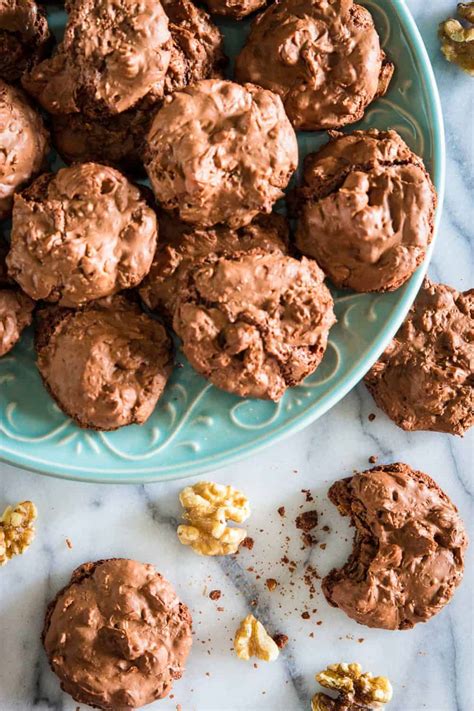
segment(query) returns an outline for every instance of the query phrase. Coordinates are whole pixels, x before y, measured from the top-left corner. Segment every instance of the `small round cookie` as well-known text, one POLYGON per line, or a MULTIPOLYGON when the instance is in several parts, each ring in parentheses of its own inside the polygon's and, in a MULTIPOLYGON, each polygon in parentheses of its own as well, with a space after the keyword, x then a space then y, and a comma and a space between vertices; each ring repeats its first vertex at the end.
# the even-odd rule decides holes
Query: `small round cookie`
POLYGON ((333 570, 323 579, 322 590, 331 605, 339 608, 358 623, 371 627, 392 630, 412 628, 415 624, 426 621, 441 611, 450 600, 463 577, 465 552, 468 540, 464 525, 457 510, 448 497, 430 477, 403 464, 398 463, 373 468, 337 482, 330 488, 328 496, 343 516, 349 516, 356 529, 352 553, 348 561, 342 568, 333 570))
POLYGON ((175 680, 181 678, 192 643, 192 619, 188 607, 179 600, 173 587, 153 566, 132 560, 118 558, 86 563, 75 569, 69 582, 56 596, 48 606, 42 635, 43 645, 51 667, 60 680, 61 688, 76 701, 96 708, 111 710, 139 708, 168 695, 175 680))
POLYGON ((77 311, 55 307, 48 307, 39 312, 36 333, 37 366, 46 387, 61 409, 81 427, 105 431, 113 430, 132 424, 143 424, 151 415, 171 373, 173 360, 171 342, 163 326, 142 312, 139 305, 121 296, 114 296, 92 303, 77 311))
POLYGON ((48 134, 38 113, 33 109, 24 93, 18 88, 8 85, 0 79, 0 144, 2 151, 2 159, 0 163, 0 220, 10 216, 14 193, 23 187, 33 176, 39 172, 45 163, 47 154, 49 150, 48 141, 48 134))
POLYGON ((204 1, 212 14, 231 17, 236 20, 240 20, 252 13, 262 8, 267 4, 268 0, 204 0, 204 1))
POLYGON ((255 20, 246 44, 236 60, 236 79, 240 82, 253 82, 281 95, 288 116, 297 130, 335 129, 360 120, 367 106, 377 97, 386 92, 394 70, 393 64, 389 62, 380 46, 380 41, 369 11, 350 0, 285 0, 273 4, 255 20))
POLYGON ((63 306, 74 307, 137 285, 145 276, 151 265, 156 246, 157 224, 155 212, 147 205, 140 190, 115 169, 93 163, 86 163, 59 170, 56 174, 43 174, 26 190, 16 197, 13 213, 10 253, 7 258, 9 272, 31 298, 56 302, 63 306))
POLYGON ((191 226, 161 212, 159 219, 160 238, 151 269, 140 286, 139 291, 142 300, 150 309, 159 311, 168 321, 172 320, 178 298, 187 280, 188 274, 194 263, 212 254, 220 255, 230 252, 244 252, 259 248, 268 252, 278 250, 287 254, 289 239, 289 228, 286 219, 277 213, 258 216, 248 225, 235 231, 223 225, 205 229, 191 226))
POLYGON ((281 100, 277 95, 250 84, 242 86, 230 81, 205 80, 174 93, 155 116, 148 136, 145 164, 154 191, 163 208, 174 213, 184 221, 206 227, 221 223, 236 229, 250 223, 257 214, 270 212, 274 203, 280 198, 297 166, 298 148, 295 133, 285 114, 281 100))
POLYGON ((15 82, 19 80, 24 72, 30 69, 43 59, 49 49, 52 39, 49 30, 45 11, 36 4, 35 0, 0 0, 0 78, 10 82, 15 82))
POLYGON ((143 170, 142 157, 145 137, 148 132, 155 112, 166 95, 202 79, 219 75, 224 64, 223 43, 220 31, 203 10, 198 8, 189 0, 163 0, 162 5, 169 19, 169 28, 172 40, 170 62, 163 82, 159 83, 133 108, 113 116, 90 117, 82 113, 52 115, 54 145, 67 163, 95 161, 109 164, 133 171, 143 170))
POLYGON ((16 344, 20 338, 22 332, 32 321, 32 315, 35 304, 30 298, 17 289, 0 287, 0 357, 8 353, 16 344))
POLYGON ((365 377, 365 383, 380 408, 403 430, 428 430, 463 435, 474 423, 474 289, 461 293, 448 286, 434 283, 426 279, 406 320, 389 346, 365 377))
POLYGON ((69 16, 63 40, 53 57, 44 61, 23 77, 23 85, 41 104, 50 113, 71 113, 81 111, 90 116, 114 115, 132 107, 156 85, 164 82, 171 55, 171 38, 168 25, 168 18, 159 0, 142 0, 139 4, 134 0, 83 0, 67 4, 69 16))
POLYGON ((349 135, 338 134, 318 152, 306 157, 303 187, 297 192, 300 198, 296 244, 303 254, 315 258, 335 286, 361 292, 392 291, 404 284, 423 261, 433 236, 436 193, 422 159, 412 152, 397 132, 372 130, 356 131, 349 135))
POLYGON ((267 253, 261 250, 219 256, 213 255, 197 263, 189 271, 187 283, 183 288, 175 310, 174 329, 181 338, 184 353, 194 368, 219 388, 244 397, 279 400, 288 388, 299 384, 318 367, 326 349, 329 330, 335 321, 332 296, 324 283, 324 276, 315 261, 303 258, 300 262, 277 251, 267 253))

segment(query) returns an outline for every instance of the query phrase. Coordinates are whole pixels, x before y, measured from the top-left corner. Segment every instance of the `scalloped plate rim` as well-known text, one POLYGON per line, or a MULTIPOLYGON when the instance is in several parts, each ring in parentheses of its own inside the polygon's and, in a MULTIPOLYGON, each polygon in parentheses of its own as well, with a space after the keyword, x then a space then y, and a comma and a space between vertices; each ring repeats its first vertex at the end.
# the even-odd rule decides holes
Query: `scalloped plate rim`
POLYGON ((297 416, 291 421, 282 423, 276 428, 230 450, 203 458, 196 462, 184 462, 161 469, 156 466, 147 467, 133 466, 129 473, 110 467, 93 476, 91 469, 74 465, 60 464, 18 453, 0 445, 0 462, 54 478, 91 483, 116 484, 141 484, 189 478, 232 464, 300 431, 330 410, 336 403, 343 399, 363 377, 391 340, 403 321, 417 294, 427 271, 437 237, 444 200, 446 159, 444 126, 440 98, 432 66, 423 40, 413 17, 404 0, 389 0, 397 13, 406 32, 411 46, 420 61, 422 85, 433 120, 431 128, 433 140, 433 179, 438 195, 434 235, 425 260, 404 288, 405 292, 395 307, 396 313, 392 315, 369 348, 352 366, 343 378, 335 383, 322 399, 310 406, 301 416, 297 416))

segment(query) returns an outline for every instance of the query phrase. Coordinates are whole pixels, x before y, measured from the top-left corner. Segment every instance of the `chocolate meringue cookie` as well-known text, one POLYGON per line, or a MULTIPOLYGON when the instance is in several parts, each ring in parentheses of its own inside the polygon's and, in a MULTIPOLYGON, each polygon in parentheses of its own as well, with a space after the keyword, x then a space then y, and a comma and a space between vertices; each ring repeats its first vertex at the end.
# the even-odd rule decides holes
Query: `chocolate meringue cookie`
POLYGON ((266 5, 268 0, 204 0, 211 13, 224 16, 227 16, 237 20, 240 20, 252 13, 262 8, 266 5))
POLYGON ((352 289, 358 292, 390 291, 398 288, 407 281, 424 259, 433 236, 436 193, 422 159, 412 152, 397 132, 372 130, 356 131, 351 134, 336 134, 331 141, 316 153, 308 156, 305 162, 303 187, 298 192, 300 200, 296 244, 303 254, 315 258, 336 287, 352 289))
POLYGON ((11 288, 2 288, 0 285, 0 357, 6 355, 16 344, 19 340, 23 331, 32 321, 32 315, 35 304, 30 298, 17 289, 11 288))
POLYGON ((377 97, 386 92, 394 70, 393 64, 388 61, 381 47, 379 38, 369 11, 350 0, 285 0, 273 4, 255 20, 247 42, 236 61, 236 77, 238 81, 259 84, 281 96, 288 116, 297 130, 335 129, 360 120, 367 106, 377 97))
POLYGON ((169 29, 172 41, 170 62, 164 80, 152 88, 149 93, 132 108, 117 115, 90 117, 82 113, 52 115, 54 145, 66 162, 98 161, 135 171, 142 169, 142 156, 145 138, 157 109, 161 106, 164 96, 202 79, 219 75, 225 62, 222 35, 206 13, 197 7, 189 0, 162 0, 163 7, 169 19, 169 29))
POLYGON ((61 682, 61 688, 78 702, 102 709, 124 710, 141 707, 165 696, 170 692, 174 681, 181 677, 192 643, 192 619, 187 606, 179 600, 172 585, 150 565, 127 559, 109 559, 83 564, 74 571, 69 584, 60 590, 47 609, 42 638, 44 647, 51 667, 61 682))
POLYGON ((182 340, 183 351, 193 367, 221 389, 246 397, 279 400, 288 387, 297 385, 317 368, 325 352, 329 330, 335 321, 332 296, 323 281, 325 277, 316 262, 303 258, 300 262, 277 251, 269 253, 257 249, 246 253, 238 253, 221 256, 213 255, 195 264, 188 274, 187 284, 181 291, 174 315, 174 329, 182 340))
POLYGON ((23 85, 41 104, 49 113, 58 114, 82 112, 89 116, 115 115, 131 108, 155 86, 164 82, 171 55, 171 41, 168 19, 159 0, 143 0, 139 4, 133 0, 114 0, 113 4, 105 0, 82 0, 67 4, 69 15, 63 40, 53 57, 42 62, 29 73, 23 76, 23 85))
POLYGON ((174 93, 155 116, 148 136, 145 164, 155 194, 164 209, 172 212, 184 221, 207 227, 223 223, 235 229, 250 223, 257 214, 270 212, 273 204, 281 197, 298 163, 298 148, 295 133, 285 114, 280 98, 271 92, 249 84, 242 86, 230 81, 205 80, 174 93))
POLYGON ((6 355, 16 344, 20 338, 23 330, 32 322, 32 315, 35 304, 31 299, 20 291, 8 274, 5 259, 8 252, 8 246, 0 236, 0 357, 6 355))
POLYGON ((448 286, 434 283, 426 279, 406 320, 387 349, 365 377, 365 383, 380 408, 403 430, 428 430, 463 435, 474 423, 474 289, 462 293, 448 286))
POLYGON ((0 0, 0 78, 10 82, 18 81, 24 72, 29 70, 44 58, 51 44, 51 36, 49 30, 45 11, 33 0, 0 0))
POLYGON ((356 529, 353 551, 347 563, 340 569, 333 570, 322 580, 323 591, 329 603, 345 612, 349 617, 366 626, 391 630, 412 628, 415 624, 426 621, 441 611, 450 600, 463 577, 464 555, 468 542, 465 528, 456 508, 448 497, 430 477, 403 464, 398 463, 374 468, 335 483, 329 491, 329 498, 344 516, 349 515, 356 529))
POLYGON ((93 163, 86 163, 59 170, 57 174, 43 174, 26 190, 16 197, 13 215, 10 252, 7 258, 9 272, 27 294, 37 300, 42 299, 65 306, 74 307, 137 285, 150 269, 156 246, 157 230, 156 215, 143 198, 140 190, 115 169, 93 163))
POLYGON ((0 220, 10 216, 14 193, 20 189, 41 170, 45 163, 47 154, 49 150, 48 141, 48 134, 39 115, 33 108, 25 95, 21 90, 6 83, 0 79, 0 143, 2 150, 2 159, 0 163, 0 220))
POLYGON ((286 254, 288 250, 289 228, 286 219, 276 213, 258 216, 248 225, 235 231, 223 225, 205 229, 191 226, 161 212, 159 219, 160 239, 150 271, 141 284, 139 290, 141 298, 150 309, 159 311, 168 321, 172 320, 178 298, 187 280, 188 274, 195 262, 212 254, 221 255, 230 252, 244 252, 259 248, 268 252, 278 250, 286 254))
POLYGON ((61 409, 81 427, 100 430, 112 430, 131 424, 142 424, 150 417, 171 373, 173 360, 171 342, 163 326, 143 313, 138 305, 121 296, 115 296, 94 302, 79 310, 48 307, 39 312, 36 335, 37 366, 46 387, 61 409))

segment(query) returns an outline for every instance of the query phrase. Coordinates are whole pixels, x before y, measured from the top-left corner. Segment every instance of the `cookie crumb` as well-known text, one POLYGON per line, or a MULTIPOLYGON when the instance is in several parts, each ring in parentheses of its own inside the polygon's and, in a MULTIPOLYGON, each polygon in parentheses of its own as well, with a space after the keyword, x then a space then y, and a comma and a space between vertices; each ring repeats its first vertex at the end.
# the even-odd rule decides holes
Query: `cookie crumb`
POLYGON ((377 462, 378 458, 379 457, 375 455, 371 455, 368 460, 370 462, 368 463, 375 464, 377 462))
POLYGON ((280 506, 277 510, 279 515, 282 517, 284 517, 286 513, 286 511, 285 506, 280 506))
POLYGON ((307 611, 306 611, 301 614, 301 617, 306 620, 310 618, 310 613, 307 611))
POLYGON ((295 520, 296 529, 297 528, 305 532, 309 532, 318 525, 318 513, 314 510, 310 510, 298 515, 295 520))
POLYGON ((219 590, 212 590, 209 594, 209 598, 212 600, 219 600, 221 596, 221 591, 219 590))
POLYGON ((69 548, 67 549, 72 549, 73 547, 73 545, 71 539, 67 537, 65 540, 66 544, 66 546, 69 548))
POLYGON ((374 413, 370 413, 368 416, 368 420, 371 422, 375 420, 376 419, 376 415, 374 413))
POLYGON ((288 636, 284 634, 275 634, 273 638, 275 642, 280 650, 284 648, 287 645, 288 641, 288 636))
POLYGON ((240 547, 247 548, 248 550, 252 550, 254 546, 254 539, 250 537, 246 537, 242 542, 240 547))
POLYGON ((277 580, 276 580, 272 578, 268 578, 266 581, 266 585, 269 591, 274 591, 276 588, 278 584, 277 580))

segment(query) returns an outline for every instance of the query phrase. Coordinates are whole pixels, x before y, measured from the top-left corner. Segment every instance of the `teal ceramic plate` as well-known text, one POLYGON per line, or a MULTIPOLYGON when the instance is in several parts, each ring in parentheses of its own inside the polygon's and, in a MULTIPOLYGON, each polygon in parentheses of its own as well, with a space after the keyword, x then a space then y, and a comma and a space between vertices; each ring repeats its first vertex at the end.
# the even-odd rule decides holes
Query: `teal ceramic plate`
MULTIPOLYGON (((429 254, 427 261, 404 287, 391 294, 375 295, 335 294, 338 323, 331 331, 328 350, 320 367, 303 385, 289 391, 279 403, 244 400, 217 390, 196 374, 179 353, 178 360, 184 367, 176 369, 154 414, 144 426, 133 426, 111 433, 90 432, 79 429, 57 408, 44 389, 35 368, 32 334, 28 333, 14 350, 0 361, 0 458, 17 466, 60 477, 87 481, 134 483, 191 476, 230 463, 301 429, 329 410, 360 380, 393 336, 407 312, 419 288, 429 260, 429 254)), ((439 222, 444 189, 444 134, 439 98, 430 62, 414 21, 402 0, 367 0, 363 3, 372 12, 384 46, 397 68, 389 94, 375 102, 356 128, 395 128, 413 149, 424 158, 438 191, 439 203, 437 218, 439 222)), ((244 41, 250 23, 223 21, 221 26, 225 35, 228 55, 233 57, 244 41)), ((302 133, 299 137, 301 157, 327 141, 323 134, 302 133)), ((64 23, 64 13, 54 9, 50 14, 51 25, 59 32, 64 23)))

